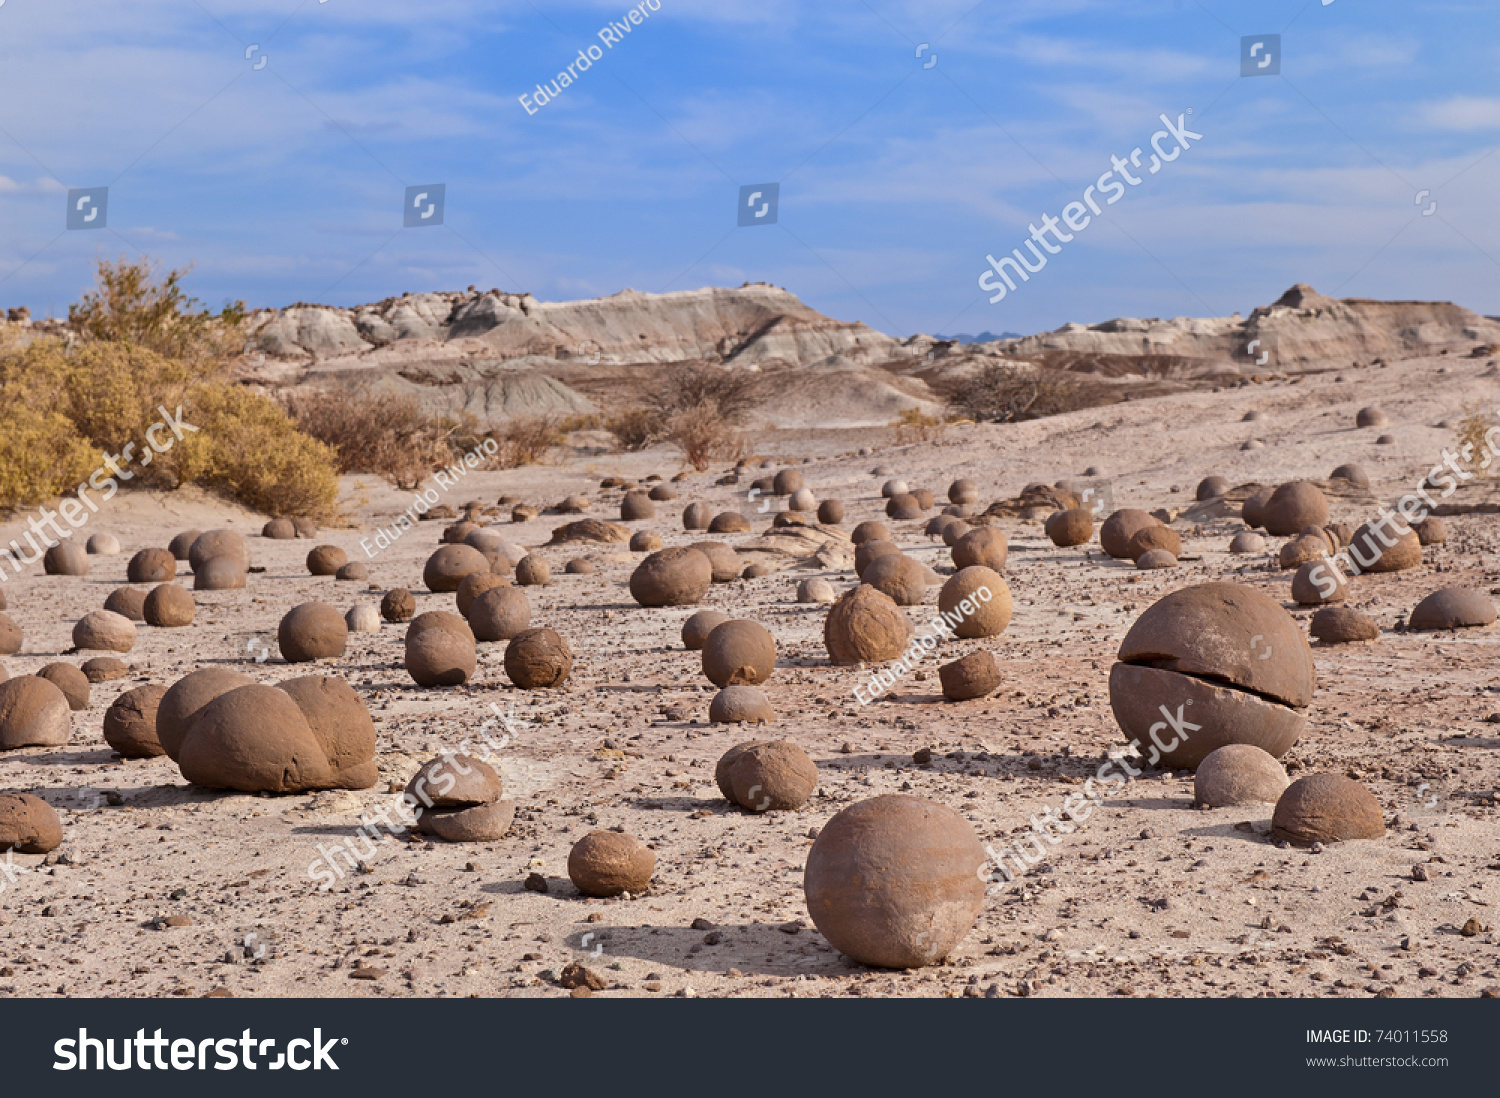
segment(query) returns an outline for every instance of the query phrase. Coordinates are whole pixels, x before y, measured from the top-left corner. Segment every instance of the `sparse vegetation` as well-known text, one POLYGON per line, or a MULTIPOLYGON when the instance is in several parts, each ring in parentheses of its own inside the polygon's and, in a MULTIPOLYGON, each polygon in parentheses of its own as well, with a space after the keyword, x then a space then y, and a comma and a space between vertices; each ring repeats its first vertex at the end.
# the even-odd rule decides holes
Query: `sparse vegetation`
POLYGON ((1464 416, 1454 429, 1456 449, 1476 477, 1490 477, 1495 475, 1498 455, 1491 454, 1487 440, 1487 433, 1496 426, 1496 422, 1483 405, 1471 404, 1464 408, 1464 416))
POLYGON ((606 428, 613 436, 620 449, 629 452, 642 450, 664 437, 666 428, 659 414, 647 408, 633 408, 611 417, 606 423, 606 428))
POLYGON ((748 454, 751 448, 750 440, 743 432, 725 420, 715 407, 706 404, 680 411, 667 421, 667 437, 682 450, 685 459, 698 471, 703 471, 714 461, 736 461, 748 454))
POLYGON ((895 444, 900 445, 940 440, 946 432, 947 422, 922 412, 918 407, 904 409, 901 414, 891 425, 895 430, 895 444))
POLYGON ((736 460, 750 451, 750 441, 741 426, 763 399, 764 385, 758 374, 700 362, 675 364, 638 391, 639 405, 612 416, 605 424, 623 451, 639 451, 658 441, 670 441, 682 451, 689 464, 700 471, 716 460, 736 460))
POLYGON ((996 363, 988 363, 975 375, 958 383, 951 392, 950 403, 955 411, 977 421, 1018 422, 1099 405, 1104 399, 1103 389, 1098 383, 1071 373, 1023 363, 996 363))

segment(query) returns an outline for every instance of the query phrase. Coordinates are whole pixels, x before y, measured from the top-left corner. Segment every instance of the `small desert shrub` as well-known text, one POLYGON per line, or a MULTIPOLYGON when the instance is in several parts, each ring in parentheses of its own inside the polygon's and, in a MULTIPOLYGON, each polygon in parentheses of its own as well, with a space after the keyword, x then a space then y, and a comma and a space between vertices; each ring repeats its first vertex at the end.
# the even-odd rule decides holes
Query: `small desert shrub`
POLYGON ((1017 363, 987 363, 977 374, 958 383, 953 389, 950 402, 956 412, 978 421, 1015 422, 1039 418, 1098 405, 1104 399, 1102 389, 1097 383, 1068 372, 1017 363))
POLYGON ((942 438, 946 431, 946 423, 933 416, 923 413, 919 408, 913 407, 904 410, 901 414, 891 425, 895 430, 895 445, 904 445, 913 443, 934 441, 942 438))
POLYGON ((491 460, 495 467, 504 469, 539 463, 544 460, 552 448, 566 441, 558 420, 551 416, 539 415, 513 418, 495 435, 501 449, 491 460))
POLYGON ((1491 454, 1487 439, 1488 432, 1497 425, 1495 419, 1480 405, 1469 405, 1464 408, 1465 416, 1454 429, 1456 449, 1469 469, 1478 477, 1494 476, 1500 463, 1500 454, 1491 454))
POLYGON ((42 410, 16 398, 13 388, 0 386, 0 405, 8 408, 6 430, 0 434, 0 506, 7 509, 34 506, 72 489, 85 480, 97 465, 97 456, 91 447, 74 433, 68 420, 57 412, 42 410))
POLYGON ((658 414, 662 422, 681 413, 709 408, 722 420, 731 425, 740 424, 763 400, 763 383, 759 374, 702 362, 675 363, 658 377, 644 384, 637 395, 643 405, 658 414))
POLYGON ((750 443, 744 433, 727 422, 713 406, 701 405, 677 413, 667 421, 667 436, 683 453, 685 459, 698 471, 704 471, 712 461, 736 461, 750 452, 750 443))
POLYGON ((644 408, 632 408, 611 417, 605 425, 620 449, 629 452, 640 451, 663 438, 667 429, 662 415, 656 411, 644 408))
POLYGON ((339 473, 366 473, 383 477, 400 489, 411 490, 455 456, 448 440, 453 431, 425 411, 413 395, 350 393, 338 391, 319 391, 288 396, 283 403, 301 431, 333 448, 339 473))
POLYGON ((563 438, 575 432, 590 430, 597 430, 605 427, 604 418, 596 412, 586 414, 574 414, 564 417, 558 425, 558 432, 563 438))

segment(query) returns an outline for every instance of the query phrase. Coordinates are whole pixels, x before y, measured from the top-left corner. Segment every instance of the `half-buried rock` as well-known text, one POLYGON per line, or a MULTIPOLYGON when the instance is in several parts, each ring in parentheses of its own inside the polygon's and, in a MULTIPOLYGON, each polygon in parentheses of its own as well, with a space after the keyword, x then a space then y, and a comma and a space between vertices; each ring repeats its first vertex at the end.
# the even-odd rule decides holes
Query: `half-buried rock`
POLYGON ((263 527, 262 536, 269 539, 284 540, 290 540, 296 538, 296 528, 290 519, 282 517, 269 520, 263 527))
POLYGON ((525 689, 544 689, 560 686, 566 682, 571 673, 572 657, 568 643, 550 627, 525 630, 513 638, 507 646, 504 658, 504 666, 507 675, 516 686, 525 689))
POLYGON ((1422 559, 1422 545, 1415 531, 1403 525, 1397 517, 1393 515, 1385 522, 1366 523, 1357 530, 1345 551, 1358 570, 1370 573, 1388 573, 1410 569, 1420 564, 1422 559))
POLYGON ((309 573, 314 576, 334 576, 348 561, 346 550, 334 545, 318 545, 307 554, 306 563, 309 573))
POLYGON ((825 646, 834 665, 851 665, 861 663, 883 663, 900 657, 914 633, 911 621, 890 597, 870 586, 861 584, 845 594, 831 606, 825 619, 824 634, 825 646))
POLYGON ((723 688, 715 696, 710 704, 709 719, 711 723, 720 724, 745 723, 771 723, 776 719, 768 699, 764 693, 755 687, 746 685, 731 685, 723 688))
POLYGON ((137 633, 134 623, 123 615, 107 610, 99 610, 88 613, 73 626, 72 635, 74 647, 83 650, 129 652, 135 644, 137 633))
POLYGON ((1174 591, 1146 610, 1128 631, 1110 675, 1110 705, 1124 736, 1155 764, 1193 770, 1211 751, 1230 743, 1251 743, 1279 759, 1295 742, 1303 729, 1316 684, 1312 653, 1294 619, 1277 603, 1257 590, 1230 583, 1212 583, 1174 591))
POLYGON ((788 741, 742 743, 725 754, 716 766, 716 781, 728 800, 751 812, 786 811, 799 809, 817 788, 818 776, 817 766, 801 747, 788 741))
POLYGON ((700 602, 713 582, 713 566, 708 556, 694 548, 667 548, 654 552, 641 562, 631 575, 629 583, 630 593, 637 603, 646 607, 692 605, 700 602))
POLYGON ((246 587, 246 574, 238 559, 230 556, 221 556, 210 559, 194 572, 194 590, 207 591, 242 589, 246 587))
POLYGON ((183 740, 196 717, 214 699, 240 687, 253 684, 254 680, 243 674, 226 668, 205 668, 190 673, 172 685, 161 697, 156 707, 156 738, 163 751, 175 761, 183 740))
POLYGON ((1101 526, 1099 535, 1101 547, 1108 556, 1118 559, 1131 559, 1129 549, 1131 539, 1137 532, 1150 526, 1161 525, 1160 520, 1147 512, 1136 509, 1121 509, 1111 514, 1101 526))
POLYGON ((770 677, 774 670, 777 652, 775 642, 768 630, 757 622, 746 620, 731 620, 718 625, 706 639, 702 653, 702 668, 706 677, 717 686, 742 685, 757 686, 770 677))
POLYGON ((503 787, 500 775, 482 760, 464 755, 444 755, 425 764, 407 785, 404 798, 416 815, 415 830, 452 842, 492 842, 504 838, 514 820, 514 802, 502 801, 503 787))
POLYGON ((583 895, 600 898, 614 897, 624 893, 639 894, 647 889, 655 866, 655 854, 643 842, 631 835, 612 831, 594 831, 585 836, 572 847, 567 862, 568 876, 583 895))
POLYGON ((732 582, 739 578, 742 568, 739 558, 735 551, 725 543, 714 541, 694 542, 689 548, 702 553, 708 558, 712 568, 712 582, 717 584, 732 582))
POLYGON ((280 653, 288 662, 306 662, 343 656, 347 644, 348 628, 343 616, 334 606, 319 602, 308 602, 295 607, 280 620, 277 634, 280 653))
POLYGON ((187 589, 176 583, 163 583, 152 589, 143 603, 143 616, 147 624, 160 628, 178 628, 190 625, 194 619, 196 606, 193 596, 187 589))
POLYGON ((195 572, 204 564, 215 557, 228 556, 237 560, 241 565, 241 570, 248 572, 251 564, 250 548, 247 541, 238 533, 224 528, 206 532, 194 540, 188 554, 190 565, 195 572))
POLYGON ((71 728, 71 711, 67 698, 54 683, 36 676, 19 676, 0 683, 0 751, 33 746, 61 746, 67 744, 71 728))
POLYGON ((806 860, 804 889, 808 911, 819 932, 837 949, 859 963, 894 969, 917 968, 942 961, 971 930, 982 908, 986 890, 981 875, 987 857, 971 824, 945 805, 913 797, 886 794, 857 803, 838 813, 820 832, 806 860))
POLYGON ((1149 552, 1159 550, 1167 553, 1175 559, 1181 555, 1181 539, 1177 532, 1163 524, 1156 524, 1137 531, 1131 538, 1127 547, 1127 557, 1133 561, 1139 561, 1142 556, 1149 552))
POLYGON ((80 665, 80 669, 90 683, 94 684, 124 678, 129 674, 130 668, 122 661, 113 657, 95 657, 85 661, 80 665))
POLYGON ((1277 486, 1265 503, 1262 519, 1262 523, 1270 534, 1280 537, 1290 536, 1310 525, 1322 526, 1329 520, 1329 509, 1326 497, 1319 488, 1307 481, 1294 481, 1277 486))
POLYGON ((103 735, 109 746, 125 758, 148 758, 164 755, 165 751, 158 740, 156 727, 158 708, 167 688, 156 684, 148 684, 122 693, 107 709, 103 721, 103 735))
MULTIPOLYGON (((881 591, 890 597, 900 606, 916 606, 922 604, 925 594, 925 575, 923 567, 918 561, 897 551, 878 557, 870 562, 860 575, 861 581, 881 591)), ((867 547, 891 544, 877 541, 866 543, 858 548, 862 553, 867 547)))
POLYGON ((831 583, 822 577, 812 577, 800 581, 797 586, 796 597, 799 603, 809 603, 832 604, 836 599, 837 595, 831 583))
POLYGON ((963 701, 981 698, 993 692, 1000 685, 1000 671, 991 651, 982 649, 939 667, 939 676, 943 696, 950 701, 963 701))
POLYGON ((1482 627, 1495 623, 1497 615, 1495 607, 1489 598, 1477 591, 1461 588, 1445 588, 1432 593, 1422 600, 1410 614, 1409 628, 1416 631, 1429 631, 1482 627))
MULTIPOLYGON (((412 620, 405 637, 405 667, 415 682, 423 687, 454 686, 466 682, 474 675, 477 658, 475 636, 470 626, 460 616, 444 611, 428 611, 412 620)), ((488 592, 471 609, 472 614, 495 591, 488 592)))
POLYGON ((1382 810, 1375 796, 1359 782, 1340 774, 1320 773, 1299 779, 1288 788, 1277 801, 1272 820, 1272 838, 1303 847, 1318 842, 1327 843, 1380 838, 1385 832, 1382 810))
POLYGON ((1209 753, 1200 763, 1194 775, 1195 804, 1211 808, 1233 807, 1261 803, 1275 804, 1287 787, 1289 781, 1285 770, 1276 759, 1258 747, 1248 744, 1228 744, 1209 753))
POLYGON ((14 851, 26 854, 47 854, 63 842, 61 824, 56 812, 48 803, 33 795, 22 793, 2 793, 0 797, 0 852, 14 851))
POLYGON ((1179 563, 1177 557, 1165 549, 1150 549, 1140 554, 1135 561, 1135 565, 1138 570, 1159 570, 1175 568, 1179 563))
POLYGON ((1330 607, 1318 611, 1313 615, 1310 625, 1310 633, 1314 638, 1326 644, 1351 643, 1376 640, 1379 634, 1378 624, 1365 615, 1348 607, 1330 607))
POLYGON ((85 710, 89 707, 90 684, 88 679, 80 669, 68 663, 56 662, 45 666, 36 673, 38 677, 48 680, 60 689, 66 698, 72 711, 76 712, 85 710))

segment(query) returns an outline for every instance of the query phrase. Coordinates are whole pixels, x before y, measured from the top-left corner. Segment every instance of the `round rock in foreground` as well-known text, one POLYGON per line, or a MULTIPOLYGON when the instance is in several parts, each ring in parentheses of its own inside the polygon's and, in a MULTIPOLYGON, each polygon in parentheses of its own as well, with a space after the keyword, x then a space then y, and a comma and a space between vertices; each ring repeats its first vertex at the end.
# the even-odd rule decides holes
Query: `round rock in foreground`
POLYGON ((829 610, 825 619, 824 634, 825 646, 834 665, 850 665, 860 663, 882 663, 899 657, 911 639, 913 628, 909 619, 890 597, 870 586, 862 584, 843 595, 829 610))
POLYGON ((306 662, 343 655, 347 644, 348 628, 343 616, 331 605, 319 602, 307 602, 296 607, 284 616, 278 626, 278 644, 281 655, 289 662, 306 662))
POLYGON ((992 653, 985 648, 939 667, 939 677, 944 698, 951 701, 966 701, 986 696, 994 691, 1000 684, 1000 671, 992 653))
POLYGON ((103 721, 103 736, 113 749, 125 758, 148 758, 164 755, 165 751, 158 739, 156 727, 158 707, 167 689, 159 684, 149 684, 122 693, 107 709, 103 721))
POLYGON ((614 897, 627 892, 634 894, 642 892, 648 887, 655 865, 655 854, 640 840, 631 835, 610 831, 594 831, 579 840, 570 851, 567 864, 569 877, 582 894, 602 898, 614 897))
POLYGON ((129 652, 135 643, 137 635, 134 623, 122 615, 109 610, 99 610, 88 613, 74 625, 72 632, 73 645, 78 649, 123 652, 129 652))
POLYGON ((1410 615, 1409 628, 1416 631, 1429 631, 1481 627, 1493 624, 1497 616, 1495 607, 1489 598, 1477 591, 1463 588, 1444 588, 1430 594, 1419 603, 1410 615))
POLYGON ((119 614, 134 622, 144 622, 144 602, 148 594, 146 590, 137 587, 125 586, 113 590, 105 600, 104 609, 119 614))
POLYGON ((19 676, 0 683, 0 751, 33 746, 61 746, 67 744, 71 728, 71 711, 67 698, 54 683, 36 676, 19 676))
POLYGON ((1260 803, 1276 803, 1288 786, 1288 777, 1280 763, 1268 753, 1250 744, 1229 744, 1212 751, 1200 763, 1194 775, 1195 804, 1212 808, 1232 807, 1260 803))
POLYGON ((89 705, 90 684, 88 679, 80 669, 71 664, 59 662, 46 665, 37 672, 37 676, 47 680, 60 689, 66 698, 72 711, 76 712, 86 710, 89 705))
POLYGON ((415 598, 408 589, 398 588, 386 592, 382 599, 380 611, 385 620, 395 623, 410 621, 415 611, 415 598))
POLYGON ((22 793, 0 793, 0 852, 15 851, 26 854, 46 854, 62 843, 61 823, 55 810, 44 801, 34 795, 22 793))
POLYGON ((713 582, 714 570, 709 557, 697 549, 677 547, 657 550, 640 563, 633 572, 629 582, 630 593, 637 603, 646 607, 658 607, 695 604, 702 599, 713 582))
POLYGON ((190 625, 194 619, 196 606, 193 596, 187 589, 176 583, 162 583, 151 590, 143 604, 143 615, 147 624, 161 628, 178 628, 190 625))
POLYGON ((755 687, 746 685, 731 685, 723 688, 715 696, 710 704, 709 719, 711 723, 720 724, 745 723, 772 723, 776 718, 766 694, 755 687))
POLYGON ((937 963, 947 956, 970 931, 982 908, 986 889, 980 874, 987 859, 972 826, 951 808, 911 796, 885 795, 856 803, 840 812, 822 828, 807 858, 803 884, 808 912, 820 932, 836 949, 862 964, 895 969, 917 968, 937 963))
POLYGON ((443 611, 424 613, 409 626, 404 642, 404 664, 413 681, 423 687, 454 686, 466 682, 474 675, 477 657, 475 635, 460 616, 443 611))
POLYGON ((500 775, 487 763, 468 755, 452 754, 432 759, 421 767, 404 788, 408 803, 415 807, 430 808, 459 808, 486 805, 499 801, 503 795, 503 785, 500 775))
POLYGON ((1313 615, 1310 625, 1311 636, 1326 644, 1348 643, 1377 640, 1379 633, 1378 625, 1366 615, 1347 607, 1330 607, 1318 611, 1313 615))
POLYGON ((1384 835, 1384 821, 1379 803, 1373 794, 1360 783, 1341 774, 1321 773, 1301 778, 1287 789, 1277 802, 1272 821, 1272 838, 1304 847, 1318 841, 1325 843, 1378 838, 1384 835))
POLYGON ((169 581, 175 577, 176 559, 170 551, 148 547, 136 553, 127 564, 127 578, 130 583, 156 583, 169 581))
POLYGON ((758 685, 770 677, 774 670, 777 653, 775 642, 768 630, 757 622, 746 620, 731 620, 716 626, 704 643, 701 668, 711 682, 720 687, 732 685, 758 685))
POLYGON ((1159 519, 1144 511, 1136 509, 1121 509, 1111 514, 1102 524, 1099 534, 1101 547, 1108 556, 1118 559, 1130 559, 1129 547, 1131 538, 1138 532, 1147 527, 1161 524, 1159 519))
POLYGON ((1074 508, 1056 512, 1047 519, 1044 528, 1046 534, 1056 547, 1071 547, 1086 544, 1092 539, 1094 529, 1092 512, 1084 508, 1074 508))
POLYGON ((524 689, 542 689, 560 686, 567 681, 572 669, 572 655, 568 644, 560 635, 550 628, 528 629, 513 638, 507 646, 504 658, 505 671, 515 685, 524 689))
POLYGON ((817 786, 818 775, 817 766, 802 748, 788 741, 773 741, 738 745, 722 757, 716 769, 716 779, 729 800, 750 812, 795 810, 805 803, 817 786))
POLYGON ((345 614, 345 622, 350 633, 373 633, 379 631, 381 618, 378 611, 372 606, 364 604, 351 607, 345 614))

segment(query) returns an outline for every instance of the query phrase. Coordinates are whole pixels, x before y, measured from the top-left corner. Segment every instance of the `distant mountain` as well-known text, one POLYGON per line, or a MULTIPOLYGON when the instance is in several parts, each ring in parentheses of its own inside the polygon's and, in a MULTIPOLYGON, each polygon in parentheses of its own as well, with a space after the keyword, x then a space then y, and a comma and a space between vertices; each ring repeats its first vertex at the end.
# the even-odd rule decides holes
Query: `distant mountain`
POLYGON ((950 340, 955 340, 964 345, 1002 340, 1017 339, 1024 338, 1020 333, 1007 332, 998 334, 986 331, 976 335, 963 333, 947 336, 936 336, 935 339, 943 341, 950 340))

